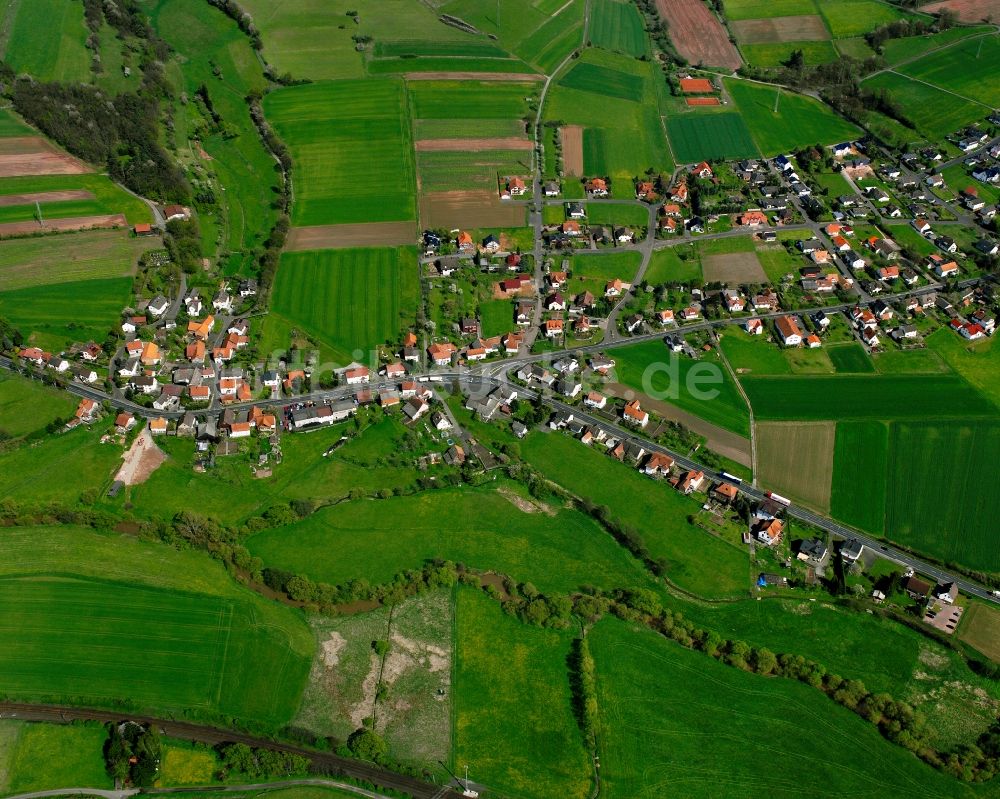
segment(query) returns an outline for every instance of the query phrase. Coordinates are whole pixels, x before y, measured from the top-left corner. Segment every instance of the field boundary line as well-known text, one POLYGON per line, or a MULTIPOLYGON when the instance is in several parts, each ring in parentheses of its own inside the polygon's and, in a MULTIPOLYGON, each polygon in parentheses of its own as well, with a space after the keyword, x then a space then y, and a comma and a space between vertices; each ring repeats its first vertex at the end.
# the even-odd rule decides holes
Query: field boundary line
POLYGON ((216 692, 216 703, 221 707, 222 693, 227 661, 230 638, 232 630, 233 614, 233 607, 232 602, 227 601, 225 606, 220 610, 220 616, 227 614, 227 623, 225 627, 225 642, 222 651, 222 661, 221 666, 218 671, 216 692))
POLYGON ((757 485, 757 449, 756 426, 752 404, 721 346, 716 347, 726 368, 733 380, 748 409, 749 415, 749 436, 751 452, 751 483, 755 488, 757 485))
POLYGON ((956 92, 933 83, 899 72, 894 69, 888 69, 883 72, 885 72, 910 81, 921 84, 974 104, 978 105, 991 111, 995 110, 992 106, 975 99, 967 97, 956 92))

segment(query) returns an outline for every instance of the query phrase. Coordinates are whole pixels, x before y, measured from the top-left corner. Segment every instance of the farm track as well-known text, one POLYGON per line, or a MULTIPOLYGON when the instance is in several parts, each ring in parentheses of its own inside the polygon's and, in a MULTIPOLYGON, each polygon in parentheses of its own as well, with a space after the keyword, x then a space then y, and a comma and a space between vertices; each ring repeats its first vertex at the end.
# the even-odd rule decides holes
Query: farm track
MULTIPOLYGON (((249 746, 294 754, 307 758, 314 773, 363 780, 383 788, 403 792, 417 799, 438 799, 445 796, 458 795, 453 790, 389 771, 374 765, 328 753, 318 752, 299 746, 277 742, 269 739, 212 726, 136 714, 44 704, 0 702, 0 718, 15 718, 20 720, 67 724, 77 721, 119 722, 126 719, 158 727, 166 736, 213 745, 227 743, 243 743, 249 746)), ((172 791, 159 790, 154 793, 171 793, 172 791)), ((226 790, 221 787, 212 790, 226 790)))

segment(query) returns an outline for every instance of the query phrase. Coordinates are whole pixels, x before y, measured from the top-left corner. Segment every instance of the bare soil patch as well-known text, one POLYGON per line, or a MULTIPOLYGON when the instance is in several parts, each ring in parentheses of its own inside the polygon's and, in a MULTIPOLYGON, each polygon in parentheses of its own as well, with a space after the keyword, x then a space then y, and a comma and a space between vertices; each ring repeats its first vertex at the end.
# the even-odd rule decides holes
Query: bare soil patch
POLYGON ((761 483, 821 511, 827 512, 829 508, 832 478, 836 422, 798 422, 758 423, 755 430, 757 438, 758 474, 761 483))
POLYGON ((124 462, 116 475, 115 479, 129 486, 141 484, 146 481, 157 468, 166 460, 167 456, 158 448, 147 427, 138 435, 129 449, 123 457, 124 462))
POLYGON ((498 488, 498 493, 506 499, 519 510, 525 513, 536 513, 541 512, 554 517, 556 510, 544 503, 532 501, 516 493, 508 488, 498 488))
POLYGON ((688 106, 717 106, 721 105, 720 99, 715 97, 696 97, 694 98, 690 97, 685 99, 688 106))
POLYGON ((0 155, 23 155, 44 152, 60 152, 54 145, 43 137, 35 136, 16 136, 12 137, 0 138, 0 155))
POLYGON ((619 398, 639 398, 643 407, 663 419, 680 423, 695 433, 704 437, 708 448, 719 454, 748 467, 752 465, 751 447, 749 439, 710 423, 667 402, 656 400, 623 384, 617 383, 604 384, 603 392, 619 398))
POLYGON ((525 223, 526 213, 524 205, 500 200, 496 192, 480 190, 476 191, 462 191, 430 192, 421 196, 419 204, 421 226, 431 228, 447 228, 523 227, 525 223))
POLYGON ((0 207, 34 203, 55 202, 77 200, 86 200, 95 199, 95 195, 90 190, 64 190, 58 191, 37 192, 33 193, 0 195, 0 207))
POLYGON ((80 174, 92 172, 91 168, 81 161, 67 154, 50 150, 25 153, 0 153, 0 177, 30 176, 35 175, 64 174, 80 174))
POLYGON ((126 227, 128 222, 122 213, 113 215, 51 219, 45 219, 44 225, 40 225, 37 221, 30 221, 0 224, 0 238, 27 235, 35 233, 126 227))
POLYGON ((423 139, 415 142, 415 149, 419 152, 436 152, 447 151, 474 152, 498 150, 532 150, 533 144, 529 139, 522 137, 498 137, 496 138, 465 138, 443 139, 423 139))
POLYGON ((381 222, 371 223, 294 227, 290 230, 285 250, 294 251, 355 247, 409 245, 414 243, 416 234, 414 222, 381 222))
POLYGON ((755 253, 751 252, 717 254, 705 256, 702 260, 703 272, 705 282, 720 282, 732 285, 752 283, 767 283, 767 277, 755 253))
POLYGON ((719 20, 702 0, 657 0, 657 10, 669 27, 671 39, 678 52, 692 64, 699 64, 737 69, 743 64, 738 51, 729 39, 728 32, 719 20))
POLYGON ((946 8, 955 12, 961 22, 979 22, 991 17, 995 22, 1000 16, 1000 0, 943 0, 943 2, 935 2, 922 6, 919 10, 930 13, 937 13, 946 8))
POLYGON ((578 177, 583 177, 583 127, 572 125, 560 127, 560 132, 564 169, 567 174, 578 177))
POLYGON ((822 41, 830 39, 830 34, 820 15, 803 15, 732 21, 731 26, 736 37, 741 43, 754 44, 807 41, 822 41))
POLYGON ((416 71, 404 73, 404 78, 411 81, 432 80, 440 80, 449 81, 456 80, 518 82, 531 82, 544 81, 545 76, 532 73, 486 72, 454 71, 416 71))

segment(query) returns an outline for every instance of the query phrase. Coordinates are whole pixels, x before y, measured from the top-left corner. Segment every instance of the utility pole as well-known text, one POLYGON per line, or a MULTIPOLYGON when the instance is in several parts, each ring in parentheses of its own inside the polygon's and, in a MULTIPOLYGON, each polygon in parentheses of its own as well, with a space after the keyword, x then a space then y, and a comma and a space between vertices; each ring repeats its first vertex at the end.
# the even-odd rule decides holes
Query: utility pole
POLYGON ((496 20, 497 26, 497 35, 499 39, 501 32, 500 9, 501 1, 497 0, 496 20))
POLYGON ((36 210, 37 216, 40 226, 44 226, 44 221, 41 210, 40 206, 40 202, 36 200, 36 210))
POLYGON ((780 87, 776 91, 776 95, 773 113, 777 114, 779 105, 780 95, 780 87))

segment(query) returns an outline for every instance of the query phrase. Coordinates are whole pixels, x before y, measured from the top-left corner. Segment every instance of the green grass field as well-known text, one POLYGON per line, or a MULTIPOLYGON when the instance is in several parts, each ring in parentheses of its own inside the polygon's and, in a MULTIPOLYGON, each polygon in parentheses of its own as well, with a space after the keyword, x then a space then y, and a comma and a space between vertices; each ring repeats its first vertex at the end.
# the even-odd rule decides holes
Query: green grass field
POLYGON ((293 714, 302 689, 312 651, 312 639, 298 614, 233 584, 219 564, 194 551, 180 552, 159 544, 72 527, 16 528, 5 532, 5 557, 0 572, 0 633, 4 635, 0 688, 6 695, 27 698, 53 697, 104 706, 122 698, 132 699, 138 707, 221 712, 271 723, 287 721, 293 714))
POLYGON ((467 80, 463 81, 414 81, 409 83, 407 89, 414 119, 423 120, 431 119, 450 120, 462 119, 503 120, 517 120, 528 116, 530 112, 529 100, 538 94, 538 85, 533 83, 511 83, 467 80))
POLYGON ((728 372, 719 363, 715 354, 708 354, 697 362, 686 356, 672 355, 661 341, 653 340, 615 350, 617 380, 657 399, 665 392, 664 400, 711 423, 745 436, 749 433, 749 417, 746 405, 728 372), (663 368, 676 363, 678 385, 673 385, 670 374, 663 368), (718 393, 714 398, 698 398, 695 388, 718 393), (722 382, 715 382, 715 377, 720 377, 722 382))
POLYGON ((559 82, 565 87, 635 102, 641 101, 644 92, 643 81, 639 76, 591 63, 577 63, 559 82))
POLYGON ((121 231, 96 230, 25 239, 0 240, 0 292, 33 288, 49 285, 127 277, 133 274, 139 257, 144 251, 156 248, 159 243, 157 239, 134 238, 121 231))
POLYGON ((828 107, 813 98, 782 91, 778 106, 778 112, 774 112, 776 94, 774 88, 735 79, 725 79, 725 85, 748 127, 752 137, 762 155, 769 156, 811 144, 828 144, 856 137, 859 133, 858 127, 834 114, 828 107))
POLYGON ((420 152, 417 157, 422 192, 476 190, 496 192, 499 178, 508 175, 529 175, 531 170, 531 152, 526 150, 492 150, 488 151, 440 151, 420 152))
POLYGON ((677 248, 672 247, 654 250, 644 277, 651 285, 657 285, 672 282, 684 283, 702 278, 701 264, 698 258, 692 257, 685 260, 680 258, 677 253, 677 248))
POLYGON ((34 135, 35 131, 18 117, 11 109, 0 109, 0 138, 34 135))
POLYGON ((599 0, 594 5, 589 32, 591 41, 594 46, 637 57, 647 52, 647 47, 643 22, 635 6, 631 3, 620 0, 599 0))
MULTIPOLYGON (((152 216, 148 206, 142 201, 120 188, 105 175, 97 174, 82 174, 78 175, 47 175, 0 178, 0 196, 7 195, 69 190, 82 190, 92 192, 94 200, 85 200, 41 203, 43 217, 49 219, 85 215, 124 214, 131 225, 141 222, 152 222, 152 216), (74 212, 73 206, 79 204, 90 203, 80 208, 79 212, 74 212)), ((5 206, 4 212, 20 206, 5 206)), ((35 218, 29 212, 26 219, 35 218)), ((3 221, 17 221, 12 218, 3 221)), ((29 206, 34 209, 34 203, 29 206)))
POLYGON ((131 300, 132 278, 106 278, 60 283, 0 292, 0 315, 6 318, 40 347, 61 349, 69 342, 91 339, 103 340, 111 329, 117 326, 121 311, 131 300))
POLYGON ((1000 407, 1000 347, 995 346, 996 338, 970 344, 947 329, 940 329, 927 337, 928 348, 941 358, 953 369, 979 390, 985 396, 1000 407))
POLYGON ((339 357, 350 360, 355 349, 368 349, 389 339, 394 340, 401 329, 413 324, 418 296, 416 259, 413 247, 308 251, 284 254, 276 276, 272 306, 273 312, 317 338, 339 357))
POLYGON ((800 49, 803 53, 804 63, 808 66, 814 66, 835 61, 839 58, 838 50, 831 41, 804 41, 802 42, 792 42, 757 44, 740 44, 739 49, 745 61, 756 66, 765 67, 775 67, 780 66, 787 62, 793 52, 800 49))
POLYGON ((991 32, 986 26, 973 27, 957 26, 942 32, 916 37, 908 37, 900 39, 891 39, 882 45, 883 57, 889 65, 896 65, 901 62, 916 58, 924 53, 973 36, 991 32))
POLYGON ((818 13, 813 0, 777 0, 763 5, 756 0, 725 0, 724 5, 725 15, 728 20, 736 20, 792 16, 812 15, 818 13))
POLYGON ((12 375, 0 374, 0 439, 7 436, 17 438, 28 434, 40 429, 55 419, 66 419, 72 416, 77 404, 76 400, 64 392, 45 386, 39 382, 12 375))
POLYGON ((663 133, 658 104, 663 89, 651 64, 606 51, 591 49, 583 52, 566 76, 575 82, 584 77, 586 86, 591 78, 609 73, 614 82, 611 89, 596 85, 593 91, 585 91, 562 80, 554 84, 548 93, 543 111, 544 121, 557 122, 561 125, 580 125, 584 127, 584 169, 587 174, 610 175, 627 182, 631 196, 631 179, 651 168, 660 171, 669 171, 673 166, 663 133), (629 85, 631 96, 642 86, 639 103, 607 92, 621 92, 622 81, 629 85))
POLYGON ((745 158, 759 156, 759 151, 751 139, 750 132, 742 117, 735 113, 701 113, 694 112, 684 115, 671 116, 667 122, 671 146, 677 162, 695 162, 711 159, 745 158))
POLYGON ((872 373, 876 370, 871 359, 859 343, 852 343, 839 346, 832 346, 825 349, 837 373, 853 373, 857 374, 872 373))
POLYGON ((90 75, 90 55, 85 46, 88 31, 84 23, 82 6, 62 0, 29 0, 18 4, 3 59, 18 73, 26 72, 43 81, 52 80, 75 82, 88 82, 90 75))
POLYGON ((207 208, 199 214, 203 223, 210 221, 225 228, 221 248, 245 253, 262 244, 275 221, 278 212, 273 206, 278 184, 275 161, 262 143, 250 115, 245 99, 249 93, 267 87, 262 66, 245 35, 219 10, 199 0, 159 0, 150 16, 157 31, 184 60, 183 69, 177 70, 176 85, 178 91, 186 91, 190 97, 203 85, 207 87, 214 109, 226 120, 226 131, 204 136, 200 128, 202 120, 195 107, 188 106, 188 114, 175 113, 175 124, 179 126, 178 139, 201 137, 201 144, 212 160, 208 163, 197 157, 186 142, 187 156, 215 175, 226 191, 217 193, 219 213, 207 208))
POLYGON ((497 602, 466 588, 457 593, 456 624, 456 663, 454 673, 455 721, 453 765, 457 771, 469 763, 471 778, 505 795, 557 796, 585 799, 591 790, 591 766, 571 709, 569 678, 566 665, 572 633, 531 627, 503 613, 497 602))
POLYGON ((847 38, 860 36, 876 28, 901 19, 915 16, 905 12, 889 3, 878 0, 821 0, 816 4, 834 38, 847 38))
POLYGON ((1000 444, 1000 425, 995 422, 942 422, 914 421, 893 424, 890 446, 886 532, 888 537, 948 561, 957 561, 971 567, 995 571, 1000 569, 1000 558, 991 528, 983 524, 1000 496, 1000 472, 981 467, 1000 444))
POLYGON ((441 556, 485 571, 493 570, 532 582, 542 591, 571 592, 588 583, 609 587, 627 584, 652 585, 642 566, 616 544, 610 536, 584 514, 575 511, 550 509, 553 514, 519 512, 508 496, 513 489, 508 484, 501 493, 495 490, 453 490, 428 492, 379 502, 361 501, 320 513, 289 527, 265 531, 249 540, 252 551, 270 563, 293 571, 306 573, 323 582, 341 583, 358 576, 375 583, 386 582, 399 572, 420 567, 428 559, 441 556), (394 541, 391 548, 385 545, 388 536, 394 541))
MULTIPOLYGON (((992 107, 1000 106, 1000 88, 994 80, 984 80, 983 76, 1000 72, 1000 38, 994 35, 963 40, 946 48, 930 53, 920 59, 901 66, 899 71, 910 77, 933 84, 951 92, 992 107)), ((989 110, 984 109, 984 116, 989 110)))
POLYGON ((771 343, 762 340, 763 337, 751 336, 741 329, 728 328, 721 338, 721 347, 734 370, 741 375, 791 375, 791 368, 789 362, 778 347, 771 343))
POLYGON ((903 749, 885 741, 873 726, 808 686, 785 679, 766 679, 722 664, 702 654, 687 650, 648 631, 610 620, 598 624, 587 637, 597 666, 598 698, 603 734, 599 736, 603 796, 630 798, 663 796, 665 790, 689 797, 748 796, 796 797, 817 795, 880 798, 886 796, 910 795, 923 797, 974 796, 979 793, 926 766, 903 749), (773 763, 774 752, 795 752, 797 756, 773 763), (879 769, 857 768, 877 756, 879 769))
POLYGON ((746 593, 748 575, 746 551, 689 524, 685 517, 697 511, 698 503, 664 484, 656 484, 633 468, 619 463, 596 449, 592 449, 565 435, 533 433, 522 444, 522 456, 544 475, 579 496, 608 507, 612 516, 640 533, 653 558, 667 560, 667 578, 682 588, 697 595, 710 598, 733 597, 746 593))
POLYGON ((862 82, 865 88, 876 90, 886 90, 916 127, 919 133, 933 140, 937 140, 959 129, 988 115, 989 110, 981 105, 957 97, 931 85, 917 82, 903 75, 891 72, 884 72, 862 82))
POLYGON ((846 422, 842 421, 837 423, 831 497, 831 511, 834 517, 861 529, 881 534, 884 530, 886 506, 886 474, 889 448, 889 429, 885 423, 877 421, 864 421, 846 422))
POLYGON ((957 375, 918 376, 914 375, 838 375, 830 376, 743 378, 743 384, 757 417, 762 420, 891 419, 990 417, 997 413, 995 407, 957 375))
POLYGON ((292 224, 303 225, 410 220, 415 219, 415 177, 404 84, 399 80, 371 78, 363 81, 344 80, 281 89, 266 95, 264 105, 268 118, 292 151, 295 196, 292 224))
MULTIPOLYGON (((51 790, 74 786, 108 789, 112 788, 112 781, 104 769, 103 745, 108 735, 102 725, 65 725, 32 723, 20 725, 9 765, 9 780, 6 787, 9 791, 18 793, 51 790), (45 768, 38 767, 42 763, 47 764, 45 768)), ((4 726, 18 722, 3 721, 4 726)))
MULTIPOLYGON (((327 79, 358 78, 364 75, 364 56, 355 50, 353 36, 370 36, 374 38, 373 50, 378 53, 381 41, 405 40, 434 43, 447 42, 463 48, 471 39, 468 34, 441 23, 430 8, 413 0, 392 0, 361 6, 348 0, 289 0, 283 3, 279 12, 270 0, 249 0, 240 6, 250 13, 261 31, 264 44, 263 55, 278 71, 316 80, 327 79), (359 11, 357 21, 347 15, 347 11, 359 11)), ((488 44, 483 36, 475 41, 488 44)))
POLYGON ((599 255, 577 255, 572 258, 571 267, 571 277, 567 294, 574 295, 587 290, 597 296, 603 296, 607 282, 618 278, 630 284, 636 273, 641 261, 641 255, 633 250, 599 255))

